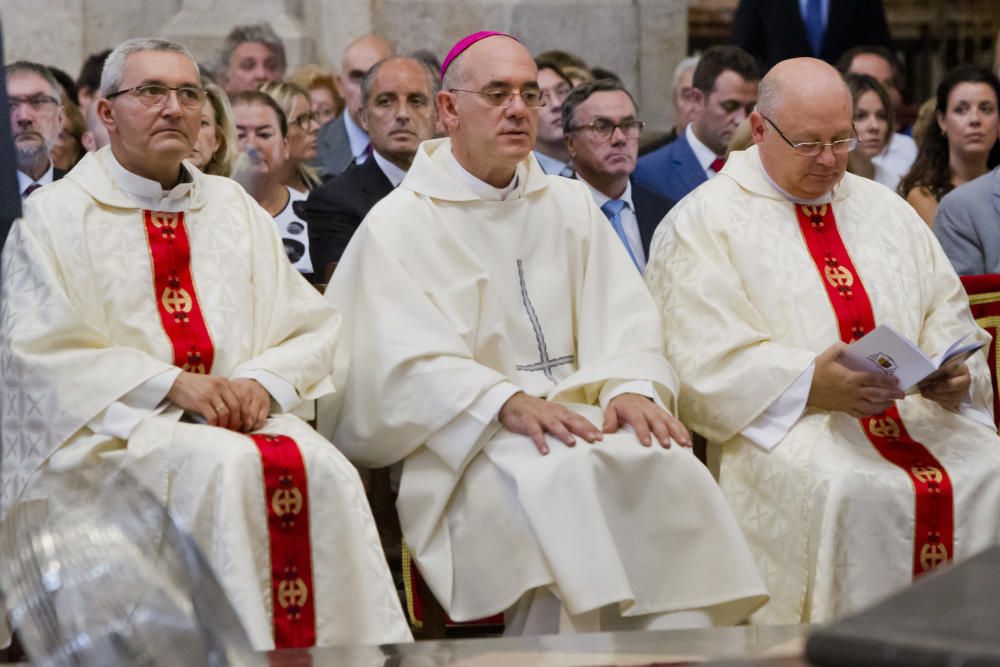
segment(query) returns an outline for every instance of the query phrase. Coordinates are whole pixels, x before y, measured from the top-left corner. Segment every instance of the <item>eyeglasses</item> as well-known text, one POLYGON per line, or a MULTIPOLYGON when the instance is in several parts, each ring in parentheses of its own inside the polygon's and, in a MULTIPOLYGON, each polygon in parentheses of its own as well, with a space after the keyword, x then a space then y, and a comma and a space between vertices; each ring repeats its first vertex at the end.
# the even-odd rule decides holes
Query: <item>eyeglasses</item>
POLYGON ((319 115, 315 112, 310 111, 302 114, 291 120, 290 124, 297 126, 304 131, 308 131, 309 124, 318 123, 319 115))
POLYGON ((43 94, 39 94, 29 97, 10 97, 9 100, 10 111, 12 112, 22 105, 26 105, 36 112, 51 111, 55 109, 59 104, 58 100, 51 96, 43 94))
POLYGON ((201 107, 205 101, 207 93, 204 89, 190 86, 171 87, 159 84, 145 84, 135 87, 115 92, 105 96, 109 100, 126 93, 132 93, 146 106, 159 106, 165 103, 171 91, 175 92, 181 105, 190 108, 201 107))
POLYGON ((785 142, 799 155, 805 157, 816 157, 822 154, 826 147, 830 147, 833 153, 839 155, 844 155, 854 150, 857 146, 860 140, 857 135, 857 131, 852 126, 855 136, 848 139, 838 140, 831 143, 817 142, 819 141, 794 143, 787 138, 774 122, 762 114, 762 116, 778 133, 785 142))
POLYGON ((613 135, 616 129, 620 129, 622 133, 626 138, 633 139, 638 137, 641 133, 645 126, 644 122, 633 118, 628 118, 616 123, 606 118, 598 118, 588 124, 580 125, 570 128, 570 132, 586 129, 591 131, 596 135, 604 139, 610 139, 613 135))
POLYGON ((541 107, 545 105, 545 96, 542 91, 537 89, 517 90, 495 89, 479 90, 467 90, 450 88, 448 92, 460 92, 477 94, 489 105, 493 107, 508 106, 513 103, 514 96, 519 96, 526 107, 533 108, 541 107))

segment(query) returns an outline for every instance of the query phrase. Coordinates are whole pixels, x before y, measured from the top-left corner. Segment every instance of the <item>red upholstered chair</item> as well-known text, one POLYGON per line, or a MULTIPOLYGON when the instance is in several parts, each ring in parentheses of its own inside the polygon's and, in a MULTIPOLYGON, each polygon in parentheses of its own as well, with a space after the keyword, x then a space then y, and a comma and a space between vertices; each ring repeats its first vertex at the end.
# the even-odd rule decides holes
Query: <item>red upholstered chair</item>
POLYGON ((993 337, 993 342, 988 347, 988 360, 991 373, 994 398, 994 411, 995 421, 1000 427, 1000 396, 998 392, 997 380, 1000 373, 1000 358, 997 354, 1000 328, 1000 274, 984 274, 973 276, 962 276, 961 280, 969 297, 970 309, 978 325, 993 337))

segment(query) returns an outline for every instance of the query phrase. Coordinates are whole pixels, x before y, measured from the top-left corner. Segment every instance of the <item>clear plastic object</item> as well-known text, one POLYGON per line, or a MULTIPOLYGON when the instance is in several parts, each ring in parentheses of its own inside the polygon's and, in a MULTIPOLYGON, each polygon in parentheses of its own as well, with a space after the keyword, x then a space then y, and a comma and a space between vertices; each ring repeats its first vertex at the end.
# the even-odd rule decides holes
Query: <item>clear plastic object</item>
POLYGON ((79 471, 44 474, 24 495, 42 500, 23 500, 13 507, 0 531, 0 586, 10 618, 33 664, 82 667, 111 665, 178 666, 206 665, 215 666, 263 664, 261 656, 255 654, 230 603, 192 539, 177 526, 160 502, 127 473, 100 463, 79 471))

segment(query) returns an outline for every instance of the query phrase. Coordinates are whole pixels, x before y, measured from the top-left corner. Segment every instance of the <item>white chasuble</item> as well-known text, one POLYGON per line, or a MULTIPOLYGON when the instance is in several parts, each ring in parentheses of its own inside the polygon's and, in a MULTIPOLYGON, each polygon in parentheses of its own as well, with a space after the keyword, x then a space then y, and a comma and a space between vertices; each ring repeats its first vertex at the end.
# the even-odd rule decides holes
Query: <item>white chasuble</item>
POLYGON ((687 448, 642 447, 628 430, 570 448, 550 437, 551 454, 542 457, 528 438, 502 429, 495 416, 505 400, 518 390, 569 406, 601 427, 603 406, 615 390, 632 381, 651 388, 657 401, 674 409, 676 378, 661 354, 660 324, 653 304, 622 244, 582 183, 545 175, 532 157, 518 166, 515 186, 493 198, 477 196, 459 172, 448 140, 423 142, 403 184, 372 209, 346 251, 326 293, 346 322, 337 356, 338 392, 330 409, 336 442, 352 460, 374 467, 404 460, 397 506, 406 540, 430 589, 455 621, 501 613, 533 588, 551 586, 570 615, 615 604, 622 617, 707 607, 716 623, 738 623, 763 602, 763 588, 741 535, 710 475, 687 448))
MULTIPOLYGON (((808 220, 799 222, 795 206, 768 182, 756 148, 731 155, 722 173, 692 193, 673 209, 655 235, 646 279, 664 317, 666 353, 681 379, 680 416, 689 427, 707 437, 719 459, 719 481, 747 537, 772 599, 752 620, 767 623, 825 622, 869 605, 909 584, 916 575, 947 560, 961 560, 999 541, 1000 528, 1000 441, 993 428, 912 394, 889 412, 903 422, 857 420, 846 414, 808 408, 770 452, 755 444, 742 434, 811 367, 817 355, 844 337, 850 340, 852 323, 844 318, 837 294, 866 295, 873 324, 888 323, 933 355, 968 331, 986 341, 989 336, 975 327, 961 283, 931 233, 906 202, 875 183, 848 173, 832 192, 831 208, 844 262, 810 253, 808 220), (950 478, 952 516, 945 518, 947 548, 922 533, 922 484, 950 478), (885 441, 907 435, 926 449, 925 459, 944 468, 943 472, 896 465, 883 455, 885 441)), ((967 362, 973 377, 970 404, 989 412, 993 397, 984 354, 979 353, 967 362)), ((817 207, 816 224, 822 226, 827 207, 817 207)))
POLYGON ((142 211, 122 189, 110 148, 85 157, 64 179, 32 198, 4 249, 2 341, 4 392, 1 476, 4 515, 32 477, 102 459, 125 467, 142 481, 194 537, 231 600, 255 648, 407 641, 410 637, 356 470, 329 442, 288 411, 298 403, 333 392, 331 373, 340 318, 289 264, 271 219, 235 182, 185 167, 191 183, 179 211, 142 211), (275 395, 270 418, 259 432, 247 435, 182 420, 182 411, 164 398, 169 382, 150 406, 137 413, 129 402, 177 367, 225 377, 263 377, 262 384, 287 386, 292 397, 275 395), (115 436, 107 425, 138 414, 127 433, 115 436))

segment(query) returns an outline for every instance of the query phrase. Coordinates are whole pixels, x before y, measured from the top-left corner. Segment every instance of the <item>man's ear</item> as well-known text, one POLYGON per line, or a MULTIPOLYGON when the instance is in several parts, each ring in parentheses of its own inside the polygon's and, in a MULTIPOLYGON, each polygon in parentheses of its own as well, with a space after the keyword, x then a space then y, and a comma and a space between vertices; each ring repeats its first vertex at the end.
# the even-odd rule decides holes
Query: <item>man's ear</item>
POLYGON ((116 132, 117 126, 110 101, 102 97, 93 103, 97 104, 97 113, 98 117, 110 133, 116 132))
POLYGON ((362 129, 364 129, 366 133, 370 133, 368 122, 368 115, 367 106, 363 105, 360 110, 359 114, 359 118, 362 129))
POLYGON ((456 97, 453 93, 443 90, 437 93, 436 102, 439 121, 446 131, 451 132, 459 127, 459 120, 455 103, 456 97))
POLYGON ((564 133, 564 141, 567 151, 572 159, 575 159, 577 153, 575 149, 575 140, 574 133, 564 133))

